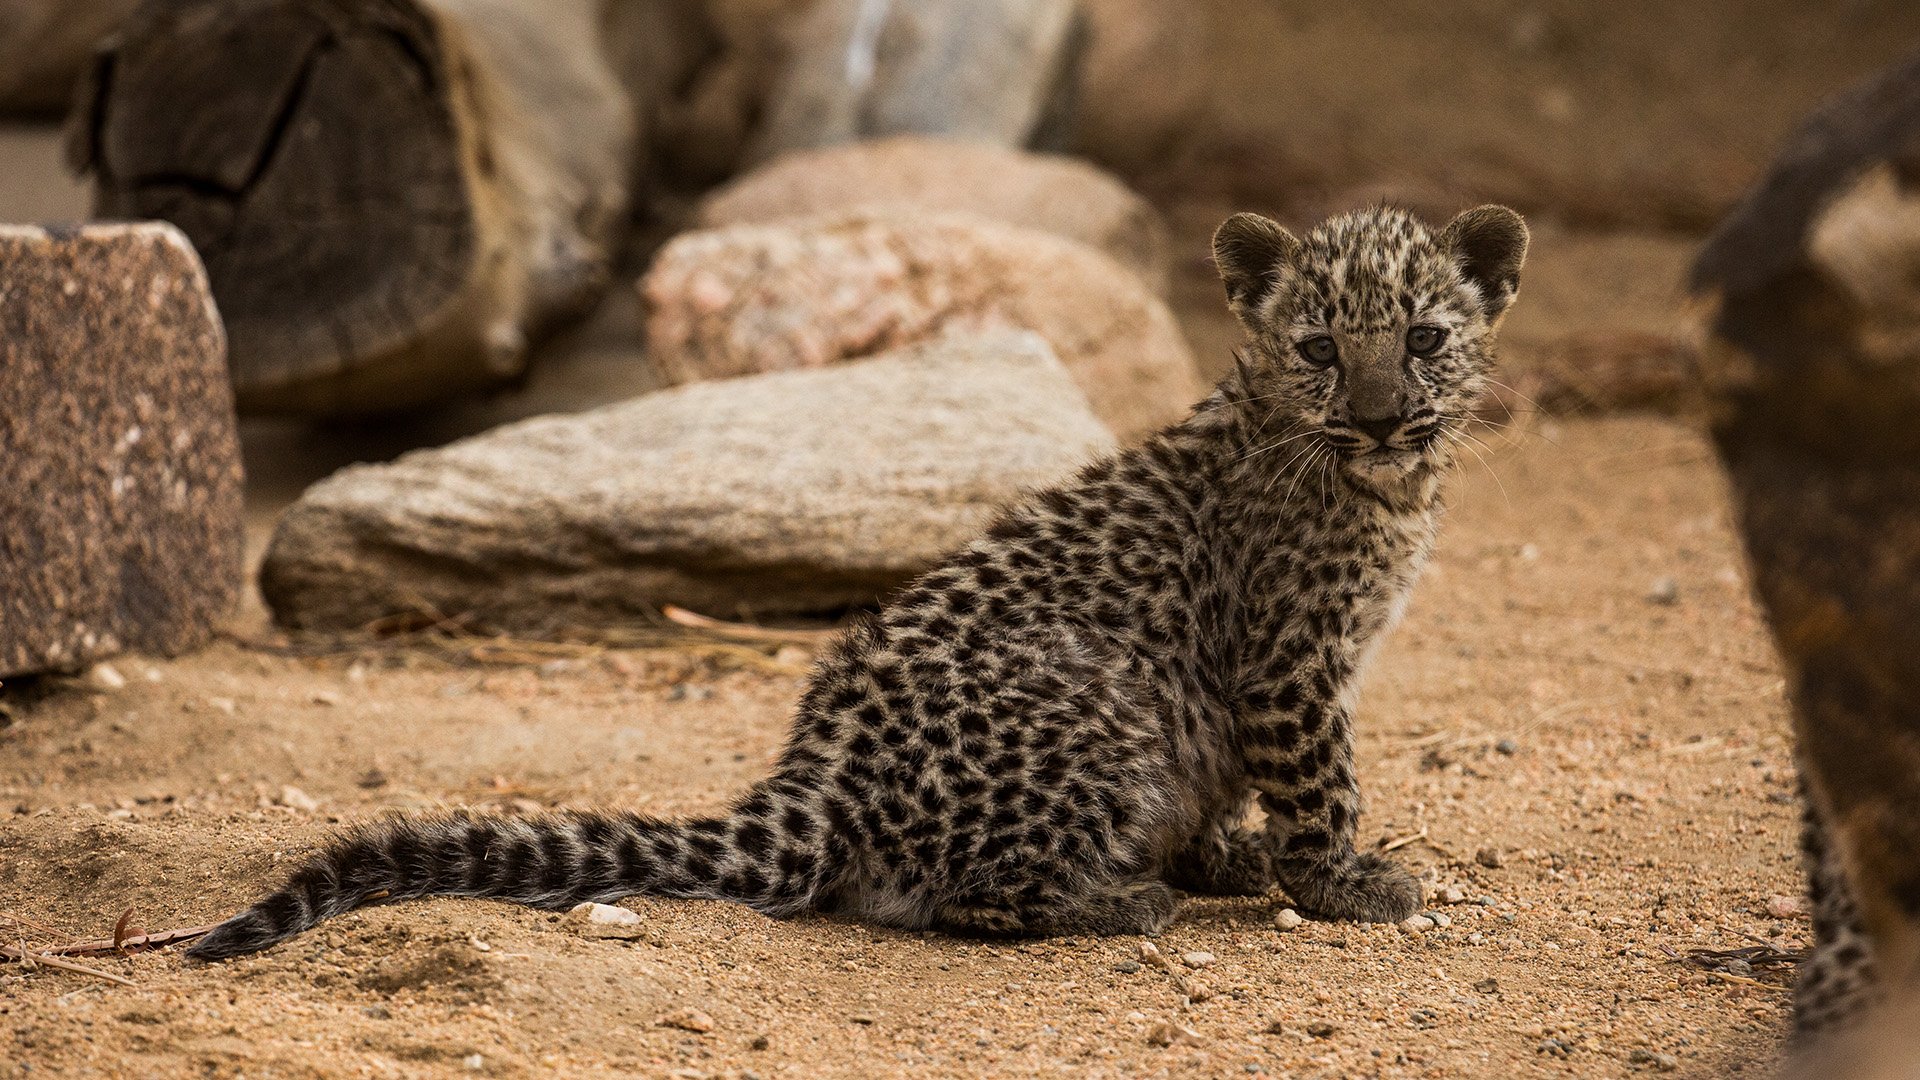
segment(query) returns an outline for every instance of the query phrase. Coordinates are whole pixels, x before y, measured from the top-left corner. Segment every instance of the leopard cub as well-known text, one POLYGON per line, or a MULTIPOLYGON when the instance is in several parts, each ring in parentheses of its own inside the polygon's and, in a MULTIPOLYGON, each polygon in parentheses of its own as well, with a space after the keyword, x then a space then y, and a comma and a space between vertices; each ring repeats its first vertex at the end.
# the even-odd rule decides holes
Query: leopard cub
POLYGON ((1393 922, 1417 910, 1421 888, 1402 867, 1354 845, 1360 802, 1352 759, 1352 710, 1366 662, 1396 618, 1433 543, 1442 481, 1463 422, 1486 386, 1496 323, 1515 296, 1529 235, 1515 212, 1495 206, 1468 211, 1437 230, 1394 208, 1336 216, 1300 238, 1251 213, 1227 220, 1213 241, 1229 304, 1249 335, 1241 360, 1188 419, 1007 510, 986 534, 914 582, 818 665, 773 772, 717 817, 675 822, 615 811, 518 818, 474 814, 393 818, 340 838, 265 900, 225 922, 189 950, 203 959, 253 952, 362 903, 435 895, 489 896, 548 908, 641 895, 732 899, 774 916, 829 910, 890 925, 980 935, 1156 933, 1175 913, 1175 891, 1254 895, 1279 885, 1302 907, 1331 918, 1393 922), (1259 832, 1242 825, 1254 796, 1266 812, 1259 832))

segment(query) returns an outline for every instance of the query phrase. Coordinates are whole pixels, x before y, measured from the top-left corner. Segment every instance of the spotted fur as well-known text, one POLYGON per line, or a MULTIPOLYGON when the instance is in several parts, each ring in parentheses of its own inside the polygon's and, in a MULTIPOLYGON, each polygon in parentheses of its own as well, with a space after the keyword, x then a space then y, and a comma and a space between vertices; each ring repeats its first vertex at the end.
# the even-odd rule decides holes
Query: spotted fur
POLYGON ((616 812, 518 819, 471 815, 387 820, 336 842, 261 903, 222 924, 190 951, 203 959, 249 953, 366 902, 434 895, 487 896, 550 908, 639 894, 732 899, 774 916, 830 910, 889 925, 989 936, 1158 932, 1174 914, 1175 890, 1254 896, 1279 883, 1299 905, 1331 918, 1391 922, 1417 910, 1421 888, 1400 866, 1354 845, 1360 802, 1352 758, 1354 695, 1368 657, 1396 617, 1434 539, 1440 485, 1457 427, 1484 388, 1496 321, 1513 296, 1527 233, 1512 211, 1482 207, 1435 233, 1406 213, 1384 208, 1334 218, 1298 240, 1267 220, 1240 214, 1221 228, 1215 247, 1231 305, 1250 334, 1244 357, 1189 419, 1009 509, 985 535, 899 593, 878 616, 850 631, 816 668, 773 772, 718 817, 672 823, 616 812), (1344 358, 1323 367, 1306 362, 1298 346, 1311 337, 1333 338, 1344 358), (1445 328, 1445 346, 1416 359, 1405 346, 1413 326, 1445 328), (1252 798, 1265 809, 1262 828, 1244 824, 1252 798))

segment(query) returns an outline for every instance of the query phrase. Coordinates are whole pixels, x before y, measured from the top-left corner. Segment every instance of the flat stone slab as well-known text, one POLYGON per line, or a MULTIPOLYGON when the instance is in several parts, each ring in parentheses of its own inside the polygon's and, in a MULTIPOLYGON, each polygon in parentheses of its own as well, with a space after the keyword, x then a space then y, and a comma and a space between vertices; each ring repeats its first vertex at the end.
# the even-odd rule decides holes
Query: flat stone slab
POLYGON ((61 228, 0 225, 0 584, 0 676, 72 669, 124 650, 173 654, 201 645, 236 602, 243 578, 242 471, 222 330, 201 264, 184 235, 168 224, 142 223, 61 228))
POLYGON ((278 622, 293 628, 349 629, 401 614, 465 615, 491 626, 537 635, 572 627, 629 623, 671 604, 726 617, 835 611, 875 601, 983 531, 1000 506, 1111 449, 1114 442, 1059 361, 1035 334, 999 332, 944 338, 859 363, 682 386, 580 414, 537 418, 383 464, 351 467, 314 486, 283 515, 262 570, 261 589, 278 622))

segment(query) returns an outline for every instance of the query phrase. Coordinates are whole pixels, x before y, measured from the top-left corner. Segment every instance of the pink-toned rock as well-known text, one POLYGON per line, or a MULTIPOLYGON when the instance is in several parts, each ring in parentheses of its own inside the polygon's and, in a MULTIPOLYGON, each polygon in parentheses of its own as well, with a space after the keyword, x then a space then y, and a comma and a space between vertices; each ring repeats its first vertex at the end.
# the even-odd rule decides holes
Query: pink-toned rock
POLYGON ((201 264, 183 234, 167 224, 145 223, 64 228, 0 226, 0 675, 76 668, 126 649, 175 654, 203 643, 237 599, 242 578, 241 466, 222 330, 201 264))
POLYGON ((955 332, 1000 326, 1031 330, 1047 341, 1087 396, 1096 414, 1124 440, 1133 440, 1181 417, 1205 392, 1189 350, 1168 308, 1127 269, 1096 249, 1053 235, 966 216, 854 212, 846 215, 691 232, 666 245, 639 286, 648 310, 647 351, 670 383, 832 364, 955 332))
POLYGON ((1056 234, 1099 248, 1133 270, 1158 293, 1166 292, 1168 243, 1164 221, 1153 207, 1111 174, 1073 158, 1021 151, 983 142, 907 136, 789 154, 739 179, 706 198, 696 213, 699 226, 711 228, 849 211, 959 212, 1056 234))

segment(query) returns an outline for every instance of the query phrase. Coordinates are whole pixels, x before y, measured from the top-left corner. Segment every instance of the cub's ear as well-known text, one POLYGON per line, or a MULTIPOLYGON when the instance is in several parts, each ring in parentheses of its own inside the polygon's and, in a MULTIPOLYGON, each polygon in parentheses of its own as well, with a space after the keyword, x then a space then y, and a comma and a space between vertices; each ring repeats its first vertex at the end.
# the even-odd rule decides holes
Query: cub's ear
POLYGON ((1214 259, 1224 284, 1230 308, 1244 323, 1278 282, 1279 268, 1293 262, 1298 252, 1299 242, 1277 223, 1255 213, 1238 213, 1229 218, 1215 232, 1212 241, 1214 259))
POLYGON ((1511 209, 1497 205, 1485 205, 1459 214, 1439 233, 1438 242, 1454 253, 1466 277, 1480 292, 1489 322, 1497 319, 1517 295, 1520 271, 1528 249, 1529 232, 1521 216, 1511 209))

